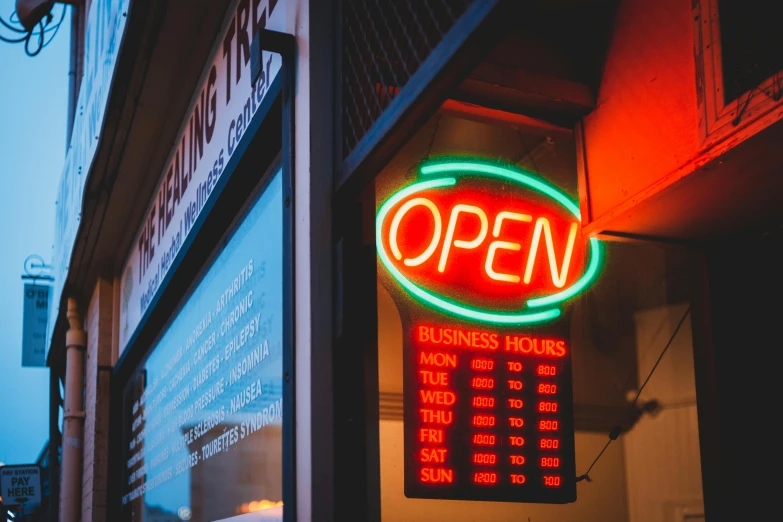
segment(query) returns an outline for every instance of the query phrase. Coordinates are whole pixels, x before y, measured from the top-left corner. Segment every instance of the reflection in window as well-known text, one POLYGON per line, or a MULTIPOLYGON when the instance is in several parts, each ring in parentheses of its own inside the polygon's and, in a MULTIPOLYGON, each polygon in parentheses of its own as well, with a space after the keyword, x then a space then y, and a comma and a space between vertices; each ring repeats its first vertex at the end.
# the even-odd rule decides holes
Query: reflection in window
POLYGON ((220 253, 216 256, 128 384, 125 391, 124 460, 126 464, 123 503, 123 520, 148 522, 179 521, 210 522, 261 510, 282 512, 282 345, 283 334, 282 209, 282 181, 278 172, 246 214, 220 253))

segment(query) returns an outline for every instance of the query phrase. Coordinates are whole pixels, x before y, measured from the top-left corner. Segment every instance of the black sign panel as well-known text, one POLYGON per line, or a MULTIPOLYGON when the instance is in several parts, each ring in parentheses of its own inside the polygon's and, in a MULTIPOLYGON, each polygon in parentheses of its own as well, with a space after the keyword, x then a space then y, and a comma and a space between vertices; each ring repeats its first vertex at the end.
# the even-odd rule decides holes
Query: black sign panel
POLYGON ((449 499, 560 503, 573 502, 576 498, 570 343, 562 327, 504 328, 481 326, 452 319, 419 309, 413 317, 404 319, 404 397, 405 493, 407 497, 449 499))

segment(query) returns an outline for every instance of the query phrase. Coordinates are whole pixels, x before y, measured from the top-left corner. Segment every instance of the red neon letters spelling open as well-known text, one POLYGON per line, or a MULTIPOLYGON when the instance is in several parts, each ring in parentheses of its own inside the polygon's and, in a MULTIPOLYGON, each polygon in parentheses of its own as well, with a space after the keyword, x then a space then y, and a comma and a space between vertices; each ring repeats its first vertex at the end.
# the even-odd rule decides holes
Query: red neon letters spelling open
POLYGON ((539 195, 512 185, 478 183, 474 180, 463 180, 459 185, 447 190, 425 190, 412 195, 391 208, 383 224, 382 236, 385 250, 391 254, 391 262, 411 281, 442 295, 457 297, 462 301, 493 309, 521 309, 528 299, 553 293, 574 283, 584 272, 585 246, 577 219, 559 206, 539 195))

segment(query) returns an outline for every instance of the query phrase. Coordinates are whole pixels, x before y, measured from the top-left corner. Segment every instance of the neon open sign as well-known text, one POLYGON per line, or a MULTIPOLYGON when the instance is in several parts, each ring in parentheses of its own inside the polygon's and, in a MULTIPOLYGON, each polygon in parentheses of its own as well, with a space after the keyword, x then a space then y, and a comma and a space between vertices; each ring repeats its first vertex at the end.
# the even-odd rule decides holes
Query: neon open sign
POLYGON ((423 164, 419 169, 420 179, 396 192, 382 204, 377 214, 376 239, 378 255, 385 268, 408 293, 427 306, 470 321, 502 325, 524 325, 548 322, 560 316, 562 303, 577 295, 594 281, 601 265, 602 247, 597 239, 583 240, 580 233, 580 215, 578 206, 560 190, 536 176, 514 167, 478 160, 461 159, 423 164))

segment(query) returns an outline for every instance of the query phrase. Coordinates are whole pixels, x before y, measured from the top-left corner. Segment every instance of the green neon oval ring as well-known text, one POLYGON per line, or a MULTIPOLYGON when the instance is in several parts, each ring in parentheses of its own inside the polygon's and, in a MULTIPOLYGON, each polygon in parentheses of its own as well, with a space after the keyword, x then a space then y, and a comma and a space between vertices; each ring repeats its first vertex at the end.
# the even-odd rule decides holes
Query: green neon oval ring
POLYGON ((397 281, 402 286, 416 298, 451 314, 484 323, 503 324, 533 324, 545 322, 557 318, 562 313, 556 308, 532 312, 510 314, 480 310, 456 301, 452 301, 438 296, 422 288, 409 280, 393 265, 384 248, 382 238, 382 225, 386 216, 391 208, 405 198, 413 194, 427 189, 447 187, 456 184, 456 178, 449 177, 414 183, 397 192, 381 205, 376 218, 376 246, 379 257, 384 266, 397 281))
MULTIPOLYGON (((477 174, 489 177, 503 178, 527 187, 553 199, 567 209, 581 222, 581 216, 578 206, 563 192, 533 175, 520 169, 483 162, 467 160, 443 161, 431 162, 421 166, 420 171, 422 175, 442 174, 447 173, 455 175, 477 174)), ((527 306, 533 308, 547 306, 560 303, 576 295, 595 279, 598 273, 603 255, 602 244, 595 238, 590 238, 590 262, 583 276, 569 288, 551 295, 527 300, 527 306)))

